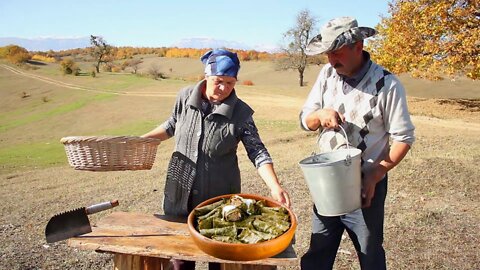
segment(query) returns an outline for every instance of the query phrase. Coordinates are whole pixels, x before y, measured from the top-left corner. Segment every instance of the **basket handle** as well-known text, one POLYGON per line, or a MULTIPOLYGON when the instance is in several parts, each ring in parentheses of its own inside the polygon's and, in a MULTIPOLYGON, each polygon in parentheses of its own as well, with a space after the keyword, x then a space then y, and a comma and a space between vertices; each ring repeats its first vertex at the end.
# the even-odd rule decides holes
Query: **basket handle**
MULTIPOLYGON (((347 134, 344 128, 340 125, 339 124, 339 128, 343 131, 343 134, 346 140, 347 150, 347 155, 345 161, 345 162, 348 167, 351 163, 350 147, 350 145, 347 134)), ((326 130, 330 130, 328 129, 323 129, 321 133, 319 135, 317 141, 317 148, 319 148, 319 144, 321 137, 325 132, 326 130)), ((314 157, 316 154, 315 150, 312 154, 314 157)), ((320 149, 318 149, 319 151, 320 153, 320 149)), ((332 130, 336 131, 335 129, 332 130)))

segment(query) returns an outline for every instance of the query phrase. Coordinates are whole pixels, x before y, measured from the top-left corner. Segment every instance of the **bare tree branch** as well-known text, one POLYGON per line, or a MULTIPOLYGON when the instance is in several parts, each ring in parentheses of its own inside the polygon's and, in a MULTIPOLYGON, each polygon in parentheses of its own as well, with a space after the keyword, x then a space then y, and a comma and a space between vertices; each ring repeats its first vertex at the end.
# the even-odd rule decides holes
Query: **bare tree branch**
POLYGON ((297 16, 296 23, 294 27, 293 27, 283 34, 284 39, 287 43, 287 45, 280 48, 285 56, 276 62, 276 68, 279 70, 296 69, 299 73, 299 85, 304 87, 304 72, 308 63, 308 57, 305 53, 305 51, 309 41, 313 36, 313 32, 316 24, 316 19, 311 15, 309 10, 302 10, 297 16))

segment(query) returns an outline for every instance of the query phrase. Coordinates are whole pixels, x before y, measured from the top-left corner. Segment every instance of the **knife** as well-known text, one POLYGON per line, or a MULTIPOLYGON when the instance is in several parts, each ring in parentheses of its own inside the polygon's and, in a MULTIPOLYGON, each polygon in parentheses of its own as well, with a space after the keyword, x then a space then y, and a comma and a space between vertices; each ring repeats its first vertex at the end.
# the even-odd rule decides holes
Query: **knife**
POLYGON ((67 239, 76 236, 91 232, 92 232, 90 223, 87 215, 93 214, 102 211, 110 209, 119 205, 118 200, 113 200, 115 201, 105 202, 89 206, 90 207, 84 207, 69 211, 53 216, 49 221, 46 227, 45 232, 47 243, 51 243, 67 239))

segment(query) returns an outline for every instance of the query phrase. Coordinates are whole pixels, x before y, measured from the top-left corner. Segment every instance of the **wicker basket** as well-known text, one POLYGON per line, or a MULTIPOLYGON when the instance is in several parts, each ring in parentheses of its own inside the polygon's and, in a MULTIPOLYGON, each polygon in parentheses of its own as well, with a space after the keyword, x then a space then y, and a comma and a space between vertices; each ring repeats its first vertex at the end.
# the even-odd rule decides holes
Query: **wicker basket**
POLYGON ((61 142, 64 146, 68 158, 69 164, 77 170, 98 171, 144 170, 151 169, 155 159, 158 145, 160 144, 160 140, 156 139, 131 136, 73 136, 61 138, 61 142))

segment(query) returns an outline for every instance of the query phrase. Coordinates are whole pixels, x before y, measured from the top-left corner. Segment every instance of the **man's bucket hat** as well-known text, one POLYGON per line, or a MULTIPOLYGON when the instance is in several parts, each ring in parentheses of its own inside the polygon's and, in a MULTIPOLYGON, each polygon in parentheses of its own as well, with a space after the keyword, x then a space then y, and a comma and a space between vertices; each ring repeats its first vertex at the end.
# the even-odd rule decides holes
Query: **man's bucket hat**
POLYGON ((351 44, 357 41, 365 39, 374 35, 378 32, 374 29, 369 27, 358 27, 358 23, 356 19, 351 17, 341 17, 330 20, 322 27, 319 34, 310 41, 306 49, 306 55, 313 55, 320 54, 336 50, 347 44, 351 44))

